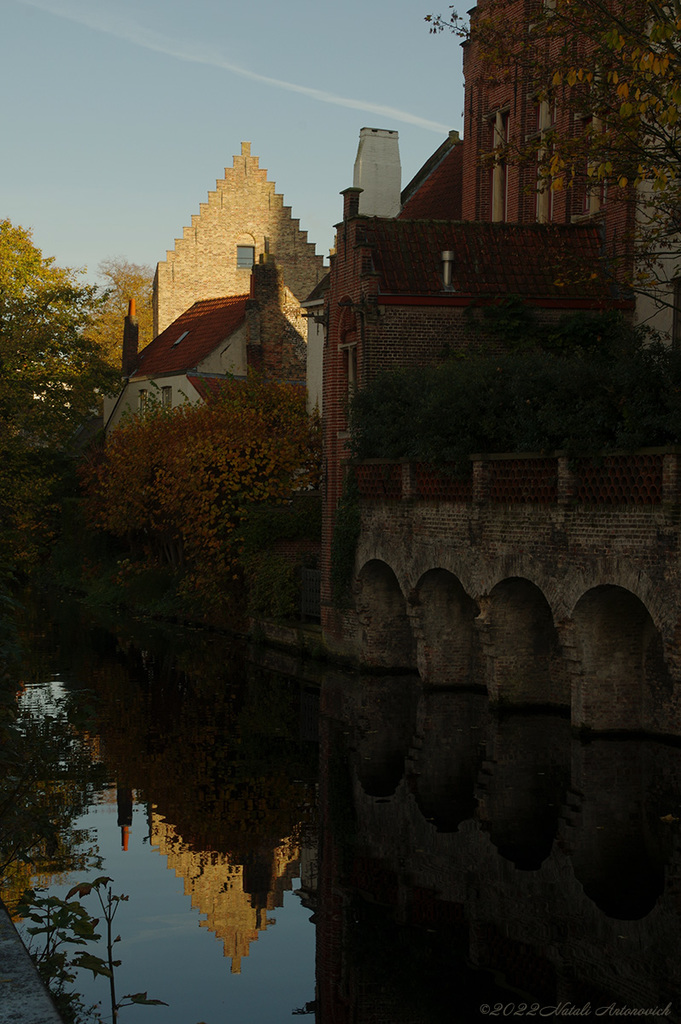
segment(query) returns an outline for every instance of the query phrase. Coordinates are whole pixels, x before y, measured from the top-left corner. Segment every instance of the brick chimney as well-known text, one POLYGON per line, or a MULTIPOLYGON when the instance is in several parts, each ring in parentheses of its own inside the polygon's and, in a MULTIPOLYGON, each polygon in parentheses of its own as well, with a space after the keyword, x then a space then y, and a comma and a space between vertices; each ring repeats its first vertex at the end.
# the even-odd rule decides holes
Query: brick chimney
POLYGON ((271 253, 263 253, 252 269, 250 297, 246 305, 247 340, 248 364, 274 378, 294 380, 305 380, 306 324, 301 305, 285 286, 282 273, 271 253))
POLYGON ((129 300, 128 313, 125 318, 124 322, 122 356, 122 375, 127 378, 131 375, 135 368, 137 363, 138 349, 138 322, 136 316, 135 298, 129 300))

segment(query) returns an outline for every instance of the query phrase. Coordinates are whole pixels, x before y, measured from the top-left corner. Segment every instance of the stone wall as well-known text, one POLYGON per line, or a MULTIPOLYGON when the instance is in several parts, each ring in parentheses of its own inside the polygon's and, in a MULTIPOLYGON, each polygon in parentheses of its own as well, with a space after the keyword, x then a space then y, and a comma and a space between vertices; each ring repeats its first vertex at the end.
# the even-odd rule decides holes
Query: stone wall
POLYGON ((440 686, 484 686, 494 702, 570 707, 574 725, 599 730, 629 730, 681 735, 681 568, 679 564, 678 454, 649 450, 634 457, 613 456, 596 461, 541 457, 486 457, 475 461, 472 482, 463 484, 432 468, 376 461, 358 466, 362 528, 355 561, 354 609, 341 614, 327 609, 323 617, 331 645, 354 661, 379 669, 417 669, 425 684, 440 686))

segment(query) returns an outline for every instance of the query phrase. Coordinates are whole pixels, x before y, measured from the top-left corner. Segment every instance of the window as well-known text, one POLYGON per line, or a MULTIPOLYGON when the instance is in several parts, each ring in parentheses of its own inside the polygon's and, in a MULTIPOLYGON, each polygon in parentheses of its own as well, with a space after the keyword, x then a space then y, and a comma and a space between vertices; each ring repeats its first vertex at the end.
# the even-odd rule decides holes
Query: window
POLYGON ((251 270, 255 261, 255 246, 237 245, 237 269, 246 269, 251 270))
POLYGON ((148 400, 148 391, 145 389, 141 389, 138 394, 138 410, 140 414, 144 413, 147 408, 148 400))
POLYGON ((162 386, 161 391, 161 404, 164 408, 168 408, 172 407, 172 386, 162 386))
MULTIPOLYGON (((550 152, 545 145, 541 145, 537 152, 537 178, 535 211, 537 223, 545 223, 553 220, 554 190, 552 181, 543 170, 542 166, 550 152)), ((546 134, 554 127, 556 118, 556 104, 545 99, 536 104, 536 110, 537 132, 542 142, 546 134)))
POLYGON ((509 140, 509 110, 496 112, 492 126, 492 138, 493 150, 502 150, 495 159, 491 169, 491 201, 490 212, 492 221, 505 221, 507 217, 508 184, 507 179, 507 163, 504 150, 509 140))
POLYGON ((585 184, 581 212, 585 215, 594 215, 599 212, 605 200, 607 181, 603 178, 599 180, 593 173, 595 167, 591 151, 598 144, 594 141, 602 130, 602 121, 596 116, 585 118, 583 125, 583 134, 588 138, 587 151, 584 161, 584 176, 585 184))

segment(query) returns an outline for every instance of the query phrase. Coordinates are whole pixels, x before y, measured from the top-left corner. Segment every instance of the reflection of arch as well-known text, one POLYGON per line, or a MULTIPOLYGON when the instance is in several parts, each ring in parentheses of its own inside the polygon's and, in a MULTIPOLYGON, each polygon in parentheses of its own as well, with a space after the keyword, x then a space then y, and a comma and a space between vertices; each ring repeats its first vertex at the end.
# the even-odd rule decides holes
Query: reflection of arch
POLYGON ((489 607, 486 613, 488 668, 489 673, 488 686, 490 696, 497 700, 517 704, 569 704, 569 688, 561 661, 558 640, 550 607, 541 590, 527 579, 515 577, 500 582, 491 590, 489 607))
POLYGON ((414 644, 410 623, 407 615, 405 599, 394 572, 384 561, 373 559, 366 563, 357 576, 356 606, 360 623, 362 627, 361 660, 366 666, 411 669, 415 668, 414 644))
POLYGON ((478 613, 477 605, 466 593, 459 580, 451 572, 438 568, 430 570, 423 575, 416 588, 413 613, 417 640, 417 666, 422 679, 431 683, 464 683, 470 682, 474 666, 474 620, 478 613))
POLYGON ((670 683, 663 655, 662 640, 645 605, 633 593, 618 586, 604 584, 589 591, 578 601, 573 614, 576 647, 580 668, 573 685, 573 723, 597 730, 643 730, 654 722, 655 705, 660 704, 668 694, 670 683))
POLYGON ((419 694, 418 682, 412 677, 381 676, 377 677, 361 679, 361 702, 356 712, 353 730, 355 745, 352 755, 357 777, 365 793, 375 797, 387 797, 394 793, 405 773, 405 760, 413 737, 415 714, 419 694))
POLYGON ((473 817, 477 804, 475 788, 483 757, 481 738, 486 727, 489 710, 488 698, 485 694, 465 693, 441 690, 428 690, 423 693, 416 751, 413 756, 410 786, 421 814, 440 832, 455 832, 462 822, 473 817))
POLYGON ((551 852, 558 829, 559 815, 569 777, 570 724, 567 719, 556 715, 541 714, 528 716, 513 715, 500 720, 488 748, 490 758, 480 775, 477 792, 480 803, 479 815, 482 826, 501 855, 521 870, 537 870, 551 852))
POLYGON ((664 770, 662 758, 668 754, 646 740, 617 740, 609 738, 576 745, 573 754, 573 770, 580 794, 576 827, 569 830, 565 847, 569 853, 575 875, 589 898, 609 917, 626 920, 638 920, 651 912, 664 889, 665 863, 671 851, 664 846, 664 826, 660 825, 656 796, 664 770))

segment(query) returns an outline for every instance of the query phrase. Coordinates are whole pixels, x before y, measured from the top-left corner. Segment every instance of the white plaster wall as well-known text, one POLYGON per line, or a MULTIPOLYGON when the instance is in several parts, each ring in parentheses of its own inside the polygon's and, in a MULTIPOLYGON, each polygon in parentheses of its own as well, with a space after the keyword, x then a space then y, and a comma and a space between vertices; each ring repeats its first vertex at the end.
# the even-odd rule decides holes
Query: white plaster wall
POLYGON ((136 415, 139 411, 139 395, 142 390, 146 390, 149 394, 150 400, 161 400, 161 387, 172 386, 172 408, 187 402, 195 404, 202 399, 185 374, 173 376, 165 376, 152 379, 141 378, 127 383, 119 396, 109 396, 104 399, 104 424, 107 433, 116 428, 120 423, 123 417, 127 415, 136 415))
POLYGON ((207 357, 196 365, 199 372, 205 373, 232 374, 236 376, 247 376, 247 331, 246 326, 242 325, 223 342, 207 357))

